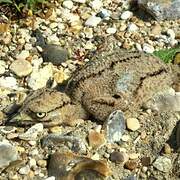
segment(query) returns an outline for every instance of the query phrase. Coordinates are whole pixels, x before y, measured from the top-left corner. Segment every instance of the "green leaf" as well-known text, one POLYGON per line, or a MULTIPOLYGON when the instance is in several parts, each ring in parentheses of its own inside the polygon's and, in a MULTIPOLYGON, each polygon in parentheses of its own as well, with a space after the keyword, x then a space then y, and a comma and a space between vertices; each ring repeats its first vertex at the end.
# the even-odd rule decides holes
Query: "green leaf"
POLYGON ((177 48, 163 49, 158 51, 154 51, 154 53, 153 54, 161 59, 166 63, 168 63, 172 61, 174 57, 177 52, 180 52, 180 47, 175 47, 177 48))
POLYGON ((7 3, 11 4, 13 2, 10 0, 0 0, 0 3, 7 3))

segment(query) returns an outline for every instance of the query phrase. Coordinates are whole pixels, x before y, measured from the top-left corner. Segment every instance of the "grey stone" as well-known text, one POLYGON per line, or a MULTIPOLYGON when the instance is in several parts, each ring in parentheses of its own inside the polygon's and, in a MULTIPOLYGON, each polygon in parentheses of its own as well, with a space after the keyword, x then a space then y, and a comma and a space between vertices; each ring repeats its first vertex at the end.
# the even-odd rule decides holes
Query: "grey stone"
POLYGON ((146 11, 152 16, 156 19, 159 20, 163 20, 167 19, 171 20, 172 19, 176 19, 180 18, 180 0, 170 0, 164 1, 156 0, 158 1, 152 0, 138 0, 138 5, 146 11))
POLYGON ((165 172, 169 172, 172 168, 172 163, 170 159, 166 157, 162 156, 159 156, 155 161, 153 164, 154 167, 160 171, 165 172))
POLYGON ((111 143, 118 142, 120 141, 122 136, 124 132, 126 127, 125 122, 124 116, 122 112, 119 110, 112 112, 106 121, 104 125, 105 132, 106 134, 107 142, 111 143))
POLYGON ((12 162, 17 160, 18 158, 18 154, 15 147, 10 144, 11 143, 4 142, 0 142, 0 168, 6 167, 7 166, 12 162))

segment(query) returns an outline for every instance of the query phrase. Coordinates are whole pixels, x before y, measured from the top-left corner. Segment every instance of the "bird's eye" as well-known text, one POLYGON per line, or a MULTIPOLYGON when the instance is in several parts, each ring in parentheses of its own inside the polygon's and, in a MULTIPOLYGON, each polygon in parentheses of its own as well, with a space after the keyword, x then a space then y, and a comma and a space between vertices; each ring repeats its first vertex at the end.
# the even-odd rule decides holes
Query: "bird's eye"
POLYGON ((39 118, 44 118, 46 116, 46 112, 39 112, 35 114, 37 115, 36 116, 39 118))

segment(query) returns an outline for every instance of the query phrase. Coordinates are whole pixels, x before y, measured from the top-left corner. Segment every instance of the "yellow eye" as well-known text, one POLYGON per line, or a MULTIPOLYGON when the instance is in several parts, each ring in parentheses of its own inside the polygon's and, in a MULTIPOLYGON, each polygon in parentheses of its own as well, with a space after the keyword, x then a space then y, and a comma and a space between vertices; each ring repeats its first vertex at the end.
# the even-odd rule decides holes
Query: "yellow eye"
POLYGON ((46 116, 46 112, 39 112, 35 114, 37 115, 36 116, 39 118, 44 118, 46 116))

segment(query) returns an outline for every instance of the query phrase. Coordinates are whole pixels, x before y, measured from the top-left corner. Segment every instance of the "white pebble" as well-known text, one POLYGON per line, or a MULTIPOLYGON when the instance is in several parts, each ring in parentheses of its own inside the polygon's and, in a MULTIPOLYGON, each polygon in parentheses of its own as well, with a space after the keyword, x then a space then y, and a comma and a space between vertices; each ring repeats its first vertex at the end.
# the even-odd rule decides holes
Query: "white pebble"
POLYGON ((0 87, 3 87, 15 89, 17 88, 17 80, 13 77, 1 77, 0 80, 0 87))
POLYGON ((171 39, 175 39, 175 33, 172 29, 168 29, 167 32, 167 33, 171 39))
POLYGON ((32 66, 29 61, 23 60, 15 60, 15 62, 14 60, 10 66, 10 70, 14 72, 17 76, 21 77, 29 75, 32 71, 32 66))
POLYGON ((132 17, 133 15, 134 14, 130 11, 124 11, 121 15, 121 19, 124 20, 126 20, 132 17))
POLYGON ((137 50, 142 51, 142 49, 141 44, 137 43, 135 43, 135 46, 137 50))
POLYGON ((143 46, 143 51, 147 53, 153 53, 154 51, 154 47, 146 43, 144 43, 143 46))
POLYGON ((27 175, 30 171, 30 167, 28 165, 19 169, 19 174, 23 175, 27 175))
POLYGON ((82 3, 86 3, 86 0, 72 0, 75 2, 82 3))
POLYGON ((91 16, 86 20, 85 25, 88 26, 95 27, 101 22, 101 18, 99 17, 93 16, 91 16))
POLYGON ((127 128, 133 131, 135 131, 139 129, 140 128, 140 124, 138 120, 139 119, 133 118, 128 118, 126 122, 127 124, 127 128))
POLYGON ((6 63, 5 62, 0 60, 0 75, 5 73, 5 71, 6 63))
POLYGON ((134 32, 138 30, 139 29, 134 23, 130 23, 129 25, 128 23, 128 28, 126 29, 130 32, 134 32))
POLYGON ((109 34, 115 34, 117 30, 116 28, 112 27, 110 28, 109 28, 105 31, 109 34))
POLYGON ((21 60, 25 60, 28 56, 29 58, 29 51, 25 50, 22 50, 24 51, 20 51, 22 52, 16 56, 16 59, 21 60))
POLYGON ((103 4, 101 0, 93 0, 95 1, 91 1, 89 4, 93 9, 98 10, 103 6, 103 4))
POLYGON ((69 0, 67 0, 63 2, 63 7, 67 8, 68 9, 72 9, 73 7, 73 2, 69 0))

